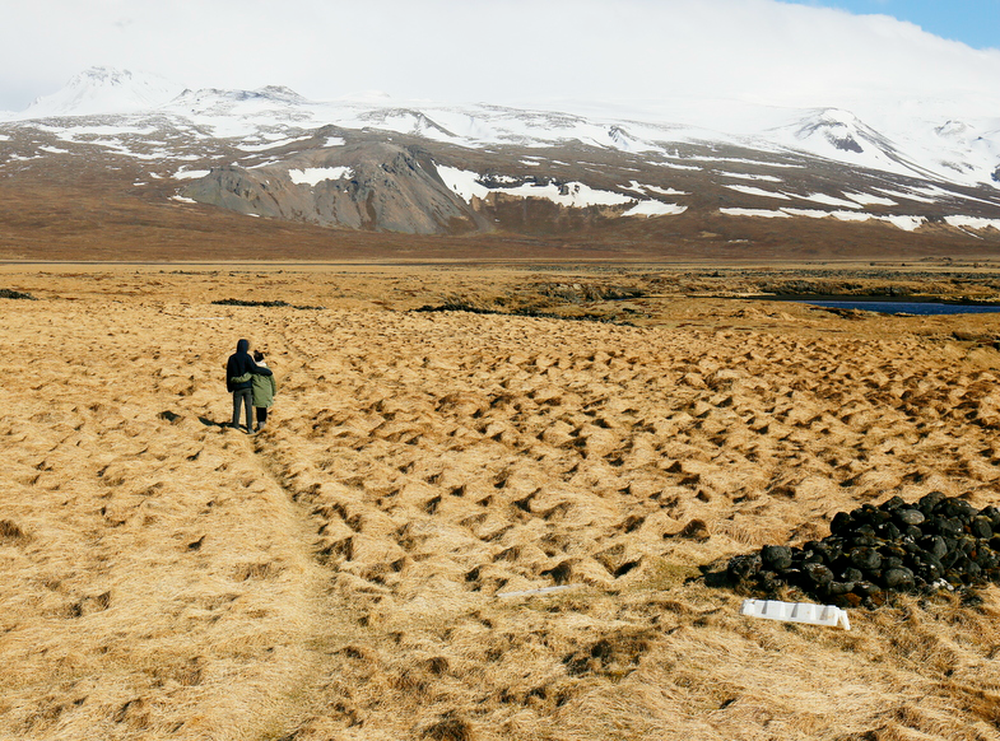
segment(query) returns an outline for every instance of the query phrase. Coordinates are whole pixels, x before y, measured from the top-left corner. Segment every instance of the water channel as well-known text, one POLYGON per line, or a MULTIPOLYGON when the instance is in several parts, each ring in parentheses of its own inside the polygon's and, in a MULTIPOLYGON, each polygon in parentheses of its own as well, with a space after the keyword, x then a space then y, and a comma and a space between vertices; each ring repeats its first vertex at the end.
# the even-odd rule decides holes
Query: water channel
POLYGON ((984 304, 917 300, 911 299, 885 299, 873 297, 779 297, 779 300, 787 300, 827 308, 848 310, 853 309, 888 314, 931 315, 986 313, 1000 313, 1000 304, 984 304))

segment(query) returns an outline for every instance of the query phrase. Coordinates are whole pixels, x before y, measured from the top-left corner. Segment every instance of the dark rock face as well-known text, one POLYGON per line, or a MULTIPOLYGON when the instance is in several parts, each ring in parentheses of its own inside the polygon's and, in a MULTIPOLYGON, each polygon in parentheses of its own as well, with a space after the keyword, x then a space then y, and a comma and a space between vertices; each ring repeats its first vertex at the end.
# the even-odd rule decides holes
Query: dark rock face
MULTIPOLYGON (((393 137, 370 133, 351 135, 352 143, 332 149, 312 149, 288 154, 285 160, 253 167, 231 165, 215 167, 208 174, 184 185, 183 195, 198 202, 263 217, 310 223, 325 227, 412 234, 454 234, 489 233, 499 229, 530 233, 564 233, 619 218, 632 202, 607 205, 569 206, 546 197, 515 195, 498 190, 483 195, 461 196, 446 184, 431 152, 414 140, 407 144, 393 143, 393 137), (315 180, 292 180, 292 172, 314 171, 315 180)), ((543 175, 499 176, 488 173, 476 181, 482 186, 499 188, 517 185, 556 186, 562 196, 570 195, 571 183, 543 175)), ((322 130, 332 135, 342 131, 331 128, 322 130)))
POLYGON ((828 137, 828 138, 831 143, 840 150, 861 153, 865 152, 863 148, 851 135, 840 137, 832 135, 828 137))
POLYGON ((213 168, 209 174, 184 186, 184 195, 200 202, 244 213, 273 218, 312 223, 322 226, 377 231, 423 234, 451 234, 492 231, 493 224, 478 213, 443 183, 429 155, 418 147, 406 147, 375 141, 348 147, 336 156, 338 165, 331 167, 322 152, 300 160, 294 160, 278 165, 249 168, 230 166, 213 168), (292 182, 289 171, 297 168, 303 171, 314 168, 328 173, 330 177, 311 184, 292 182))
POLYGON ((757 553, 737 555, 730 560, 724 576, 729 585, 748 593, 774 597, 784 588, 795 587, 814 600, 841 605, 875 607, 884 603, 889 593, 898 592, 931 594, 940 590, 967 590, 1000 580, 1000 509, 991 506, 978 511, 964 500, 934 492, 911 504, 895 496, 878 507, 868 504, 850 512, 837 512, 831 523, 831 535, 820 541, 809 541, 798 547, 766 545, 757 553))

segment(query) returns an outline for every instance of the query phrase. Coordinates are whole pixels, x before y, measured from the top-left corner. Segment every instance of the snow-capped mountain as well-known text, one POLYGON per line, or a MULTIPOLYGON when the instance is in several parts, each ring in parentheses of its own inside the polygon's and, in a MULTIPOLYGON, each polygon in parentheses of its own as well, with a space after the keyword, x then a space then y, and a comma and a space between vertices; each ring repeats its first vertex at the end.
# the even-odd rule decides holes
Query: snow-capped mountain
POLYGON ((830 226, 864 223, 910 232, 950 233, 979 240, 1000 241, 1000 118, 966 117, 960 109, 941 119, 939 101, 932 110, 907 109, 907 115, 883 115, 878 128, 847 109, 797 109, 714 103, 699 110, 697 101, 686 101, 661 114, 607 110, 582 114, 486 105, 448 105, 367 95, 325 102, 309 101, 286 87, 272 86, 256 90, 184 89, 154 77, 100 68, 76 76, 66 88, 0 123, 0 179, 45 168, 47 163, 133 172, 132 196, 202 204, 260 217, 332 227, 408 233, 506 232, 552 234, 644 222, 649 233, 719 233, 721 225, 765 221, 787 231, 822 218, 830 226))
POLYGON ((20 117, 39 118, 133 112, 151 109, 168 102, 179 94, 182 88, 163 78, 146 73, 138 74, 129 71, 103 67, 93 67, 73 77, 65 87, 54 94, 36 99, 20 117))

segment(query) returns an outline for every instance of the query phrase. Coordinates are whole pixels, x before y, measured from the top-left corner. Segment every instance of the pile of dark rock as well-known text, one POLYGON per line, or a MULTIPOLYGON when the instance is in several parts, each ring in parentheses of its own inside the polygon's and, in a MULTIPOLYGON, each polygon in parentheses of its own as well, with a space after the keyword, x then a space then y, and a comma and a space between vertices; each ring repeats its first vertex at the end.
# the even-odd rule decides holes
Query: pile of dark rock
POLYGON ((758 552, 732 557, 724 572, 715 572, 715 583, 730 585, 745 593, 778 599, 791 586, 812 599, 845 607, 878 607, 893 593, 929 594, 944 591, 970 593, 973 588, 1000 581, 1000 509, 990 506, 978 511, 965 500, 933 492, 911 504, 896 496, 878 506, 867 504, 850 512, 837 512, 831 523, 831 535, 819 541, 809 541, 798 547, 767 545, 758 552))
POLYGON ((249 307, 263 307, 267 308, 286 307, 298 310, 325 310, 324 306, 297 305, 293 305, 281 300, 245 300, 241 299, 227 298, 210 302, 214 305, 249 307))

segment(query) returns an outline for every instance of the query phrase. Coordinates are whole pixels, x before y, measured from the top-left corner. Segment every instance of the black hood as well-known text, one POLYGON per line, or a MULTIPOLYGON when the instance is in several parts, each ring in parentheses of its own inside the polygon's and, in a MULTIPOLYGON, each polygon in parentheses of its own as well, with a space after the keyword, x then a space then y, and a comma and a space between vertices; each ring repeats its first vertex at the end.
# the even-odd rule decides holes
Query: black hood
POLYGON ((238 342, 236 352, 239 353, 247 353, 250 345, 249 341, 246 339, 240 339, 238 342))

